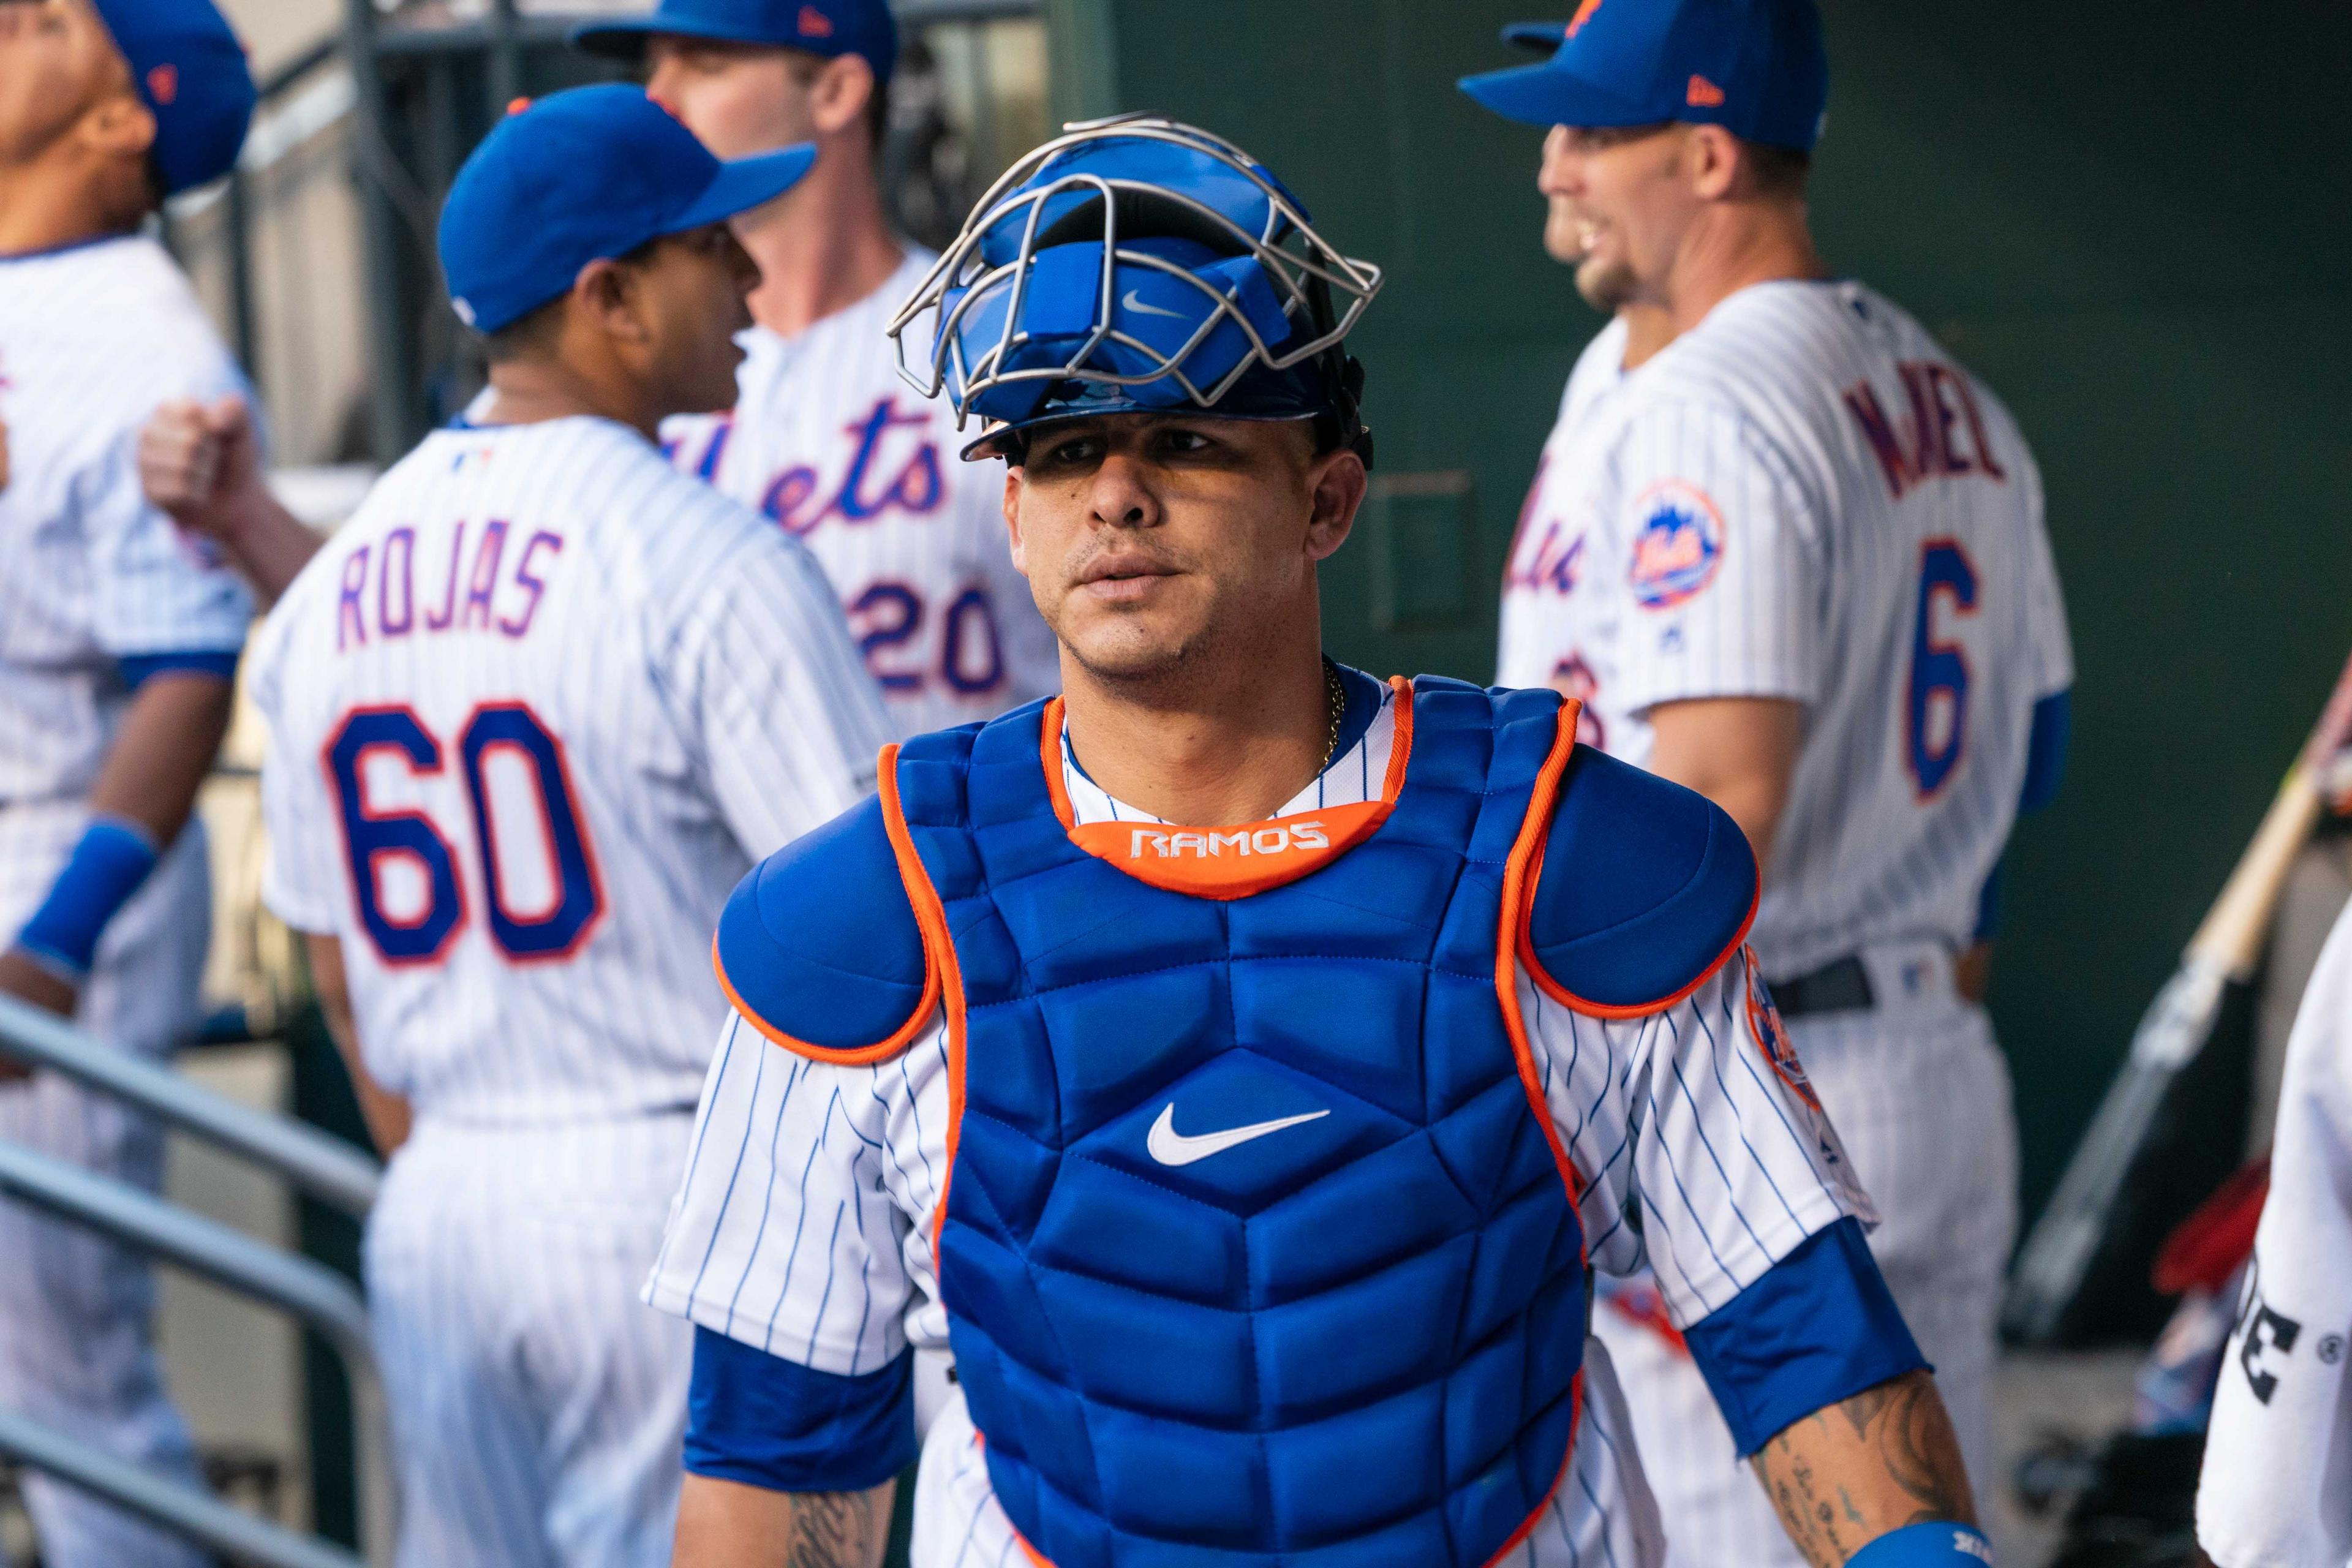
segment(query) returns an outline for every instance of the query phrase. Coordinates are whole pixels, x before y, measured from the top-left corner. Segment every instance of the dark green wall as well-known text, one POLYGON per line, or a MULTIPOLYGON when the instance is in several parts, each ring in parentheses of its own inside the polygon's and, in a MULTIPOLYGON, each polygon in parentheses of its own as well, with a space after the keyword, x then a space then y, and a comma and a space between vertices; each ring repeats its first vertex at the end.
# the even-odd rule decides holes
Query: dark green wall
MULTIPOLYGON (((2041 454, 2080 662, 2074 772, 2060 805, 2019 831, 1995 1008, 2018 1079, 2029 1206, 2044 1194, 2149 997, 2232 861, 2352 639, 2352 276, 2341 238, 2352 205, 2342 101, 2352 70, 2352 8, 2318 0, 2230 7, 1997 0, 1954 7, 1826 0, 1833 76, 1830 129, 1817 162, 1815 223, 1830 262, 1905 302, 2010 402, 2041 454)), ((1573 354, 1599 324, 1538 247, 1537 133, 1486 117, 1451 89, 1458 74, 1511 61, 1495 29, 1540 9, 1473 0, 1048 0, 1058 106, 1071 115, 1151 108, 1194 119, 1247 145, 1306 196, 1334 242, 1391 269, 1360 338, 1384 472, 1467 470, 1475 560, 1454 563, 1452 501, 1400 501, 1376 515, 1328 579, 1334 647, 1375 668, 1491 675, 1493 597, 1510 527, 1573 354), (1380 626, 1381 597, 1419 592, 1418 620, 1380 626)))

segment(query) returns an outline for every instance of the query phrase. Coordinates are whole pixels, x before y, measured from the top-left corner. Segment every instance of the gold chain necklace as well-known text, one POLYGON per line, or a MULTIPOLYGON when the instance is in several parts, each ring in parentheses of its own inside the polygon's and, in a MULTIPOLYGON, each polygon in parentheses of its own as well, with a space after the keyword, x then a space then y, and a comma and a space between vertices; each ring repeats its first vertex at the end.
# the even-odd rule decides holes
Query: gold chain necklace
POLYGON ((1336 666, 1327 656, 1322 661, 1326 680, 1328 717, 1326 754, 1318 773, 1328 770, 1335 760, 1345 709, 1345 689, 1336 666))

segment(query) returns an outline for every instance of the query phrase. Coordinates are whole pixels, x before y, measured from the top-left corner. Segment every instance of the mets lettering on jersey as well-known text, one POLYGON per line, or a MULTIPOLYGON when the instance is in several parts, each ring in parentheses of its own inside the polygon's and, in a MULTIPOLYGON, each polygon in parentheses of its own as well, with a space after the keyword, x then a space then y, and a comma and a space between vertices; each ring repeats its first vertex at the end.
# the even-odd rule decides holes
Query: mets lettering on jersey
POLYGON ((904 734, 986 718, 1059 687, 1057 652, 1010 556, 1001 510, 1003 470, 995 461, 962 464, 951 412, 914 395, 899 378, 883 323, 921 280, 933 257, 916 251, 876 293, 787 340, 761 327, 746 334, 738 406, 730 416, 675 419, 664 425, 664 445, 676 465, 762 513, 809 548, 834 584, 866 664, 904 734))
POLYGON ((274 741, 263 779, 271 844, 265 896, 292 926, 341 936, 369 1068, 420 1110, 517 1124, 658 1111, 689 1102, 708 1056, 708 1024, 721 1009, 703 954, 726 892, 747 866, 863 795, 887 727, 822 578, 799 547, 748 511, 672 471, 639 435, 597 418, 436 433, 389 473, 274 610, 257 645, 251 687, 274 741))
POLYGON ((1791 974, 1887 939, 1969 942, 1981 889, 2017 813, 2033 706, 2072 684, 2071 657, 2035 466, 2009 414, 1901 310, 1858 283, 1777 282, 1743 289, 1631 374, 1622 372, 1622 325, 1602 333, 1580 363, 1526 510, 1506 581, 1498 679, 1571 689, 1589 704, 1595 742, 1636 763, 1650 755, 1649 710, 1661 703, 1706 698, 1772 697, 1803 704, 1807 727, 1754 940, 1774 973, 1791 974))

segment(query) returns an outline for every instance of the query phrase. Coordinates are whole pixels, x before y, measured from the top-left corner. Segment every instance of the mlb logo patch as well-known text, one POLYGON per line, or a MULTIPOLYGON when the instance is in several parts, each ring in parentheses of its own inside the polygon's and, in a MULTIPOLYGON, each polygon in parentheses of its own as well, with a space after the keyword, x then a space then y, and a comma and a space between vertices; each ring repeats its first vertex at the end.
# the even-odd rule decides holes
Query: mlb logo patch
POLYGON ((1680 480, 1666 480, 1654 486, 1638 497, 1634 508, 1643 520, 1633 543, 1628 582, 1637 602, 1649 610, 1668 609, 1690 599, 1708 587, 1722 561, 1726 531, 1720 512, 1704 490, 1680 480))
POLYGON ((1748 966, 1746 1007, 1751 1031, 1779 1078, 1815 1112, 1823 1110, 1787 1034, 1784 1024, 1750 950, 1744 950, 1748 966))

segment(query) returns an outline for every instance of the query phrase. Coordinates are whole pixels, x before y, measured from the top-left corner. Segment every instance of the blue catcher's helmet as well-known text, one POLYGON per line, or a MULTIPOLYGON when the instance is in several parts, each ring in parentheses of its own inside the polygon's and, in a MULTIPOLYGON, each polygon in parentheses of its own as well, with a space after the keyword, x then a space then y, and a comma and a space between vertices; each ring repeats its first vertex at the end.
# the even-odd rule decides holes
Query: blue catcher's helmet
POLYGON ((1378 266, 1342 256, 1315 232, 1302 205, 1248 153, 1206 132, 1158 116, 1133 115, 1066 127, 1066 133, 1023 158, 991 190, 890 326, 904 377, 927 396, 948 395, 961 424, 978 415, 985 431, 962 456, 1019 458, 1028 431, 1055 421, 1104 414, 1206 409, 1223 418, 1323 421, 1327 441, 1372 456, 1360 411, 1362 371, 1341 344, 1383 281, 1378 266))

